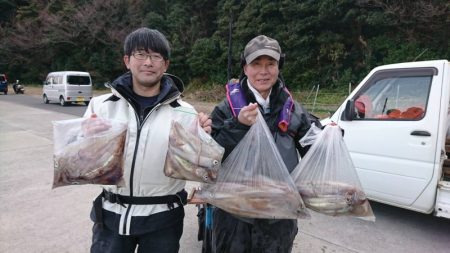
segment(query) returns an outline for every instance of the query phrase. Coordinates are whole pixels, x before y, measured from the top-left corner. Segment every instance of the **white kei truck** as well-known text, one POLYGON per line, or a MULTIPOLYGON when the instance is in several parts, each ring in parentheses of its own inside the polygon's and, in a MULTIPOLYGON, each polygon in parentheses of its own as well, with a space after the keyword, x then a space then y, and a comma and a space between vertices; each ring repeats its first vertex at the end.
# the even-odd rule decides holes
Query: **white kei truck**
POLYGON ((335 121, 344 131, 344 141, 349 151, 366 195, 373 201, 450 219, 450 65, 448 60, 426 61, 401 63, 376 67, 361 81, 330 118, 322 120, 323 125, 335 121))

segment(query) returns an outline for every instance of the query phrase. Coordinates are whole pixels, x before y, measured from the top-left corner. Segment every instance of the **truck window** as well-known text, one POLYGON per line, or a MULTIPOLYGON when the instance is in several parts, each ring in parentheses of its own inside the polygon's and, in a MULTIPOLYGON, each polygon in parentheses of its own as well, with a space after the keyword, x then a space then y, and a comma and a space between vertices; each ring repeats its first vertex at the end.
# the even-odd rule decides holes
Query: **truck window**
POLYGON ((90 80, 89 76, 69 76, 71 75, 67 76, 67 82, 68 84, 77 85, 90 85, 90 80))
POLYGON ((423 118, 425 114, 430 89, 432 80, 432 75, 422 75, 418 76, 395 76, 376 79, 366 85, 367 88, 357 95, 355 100, 355 112, 354 119, 373 120, 419 120, 423 118))

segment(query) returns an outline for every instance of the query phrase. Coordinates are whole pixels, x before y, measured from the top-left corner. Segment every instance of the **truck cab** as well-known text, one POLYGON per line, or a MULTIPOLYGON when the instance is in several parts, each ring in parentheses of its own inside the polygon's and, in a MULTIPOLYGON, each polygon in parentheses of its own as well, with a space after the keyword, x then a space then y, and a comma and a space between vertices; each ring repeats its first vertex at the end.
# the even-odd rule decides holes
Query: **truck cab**
POLYGON ((345 132, 344 139, 352 158, 365 192, 370 199, 383 203, 424 213, 433 213, 437 216, 450 218, 450 160, 447 159, 450 152, 449 118, 450 110, 450 66, 447 60, 430 61, 403 63, 381 66, 374 69, 366 76, 331 117, 321 122, 325 124, 331 121, 336 122, 345 132))

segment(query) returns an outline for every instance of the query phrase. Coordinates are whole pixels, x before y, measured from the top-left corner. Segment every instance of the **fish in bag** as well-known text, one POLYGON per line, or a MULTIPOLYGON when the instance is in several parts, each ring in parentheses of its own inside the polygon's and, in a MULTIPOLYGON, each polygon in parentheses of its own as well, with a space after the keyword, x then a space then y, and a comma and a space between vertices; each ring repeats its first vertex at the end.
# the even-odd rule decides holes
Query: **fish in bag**
POLYGON ((375 221, 375 217, 371 208, 369 201, 364 192, 355 168, 351 159, 350 154, 343 140, 341 128, 334 124, 328 125, 322 130, 313 125, 308 133, 300 141, 301 145, 312 145, 310 149, 300 162, 298 166, 292 171, 291 175, 307 208, 326 215, 335 216, 352 216, 371 221, 375 221))
POLYGON ((275 219, 293 219, 310 217, 302 200, 277 148, 269 129, 260 113, 258 113, 257 122, 252 126, 244 137, 225 160, 222 164, 221 168, 218 172, 216 184, 204 184, 198 189, 194 193, 189 203, 209 203, 235 215, 248 218, 275 219))
POLYGON ((198 117, 192 117, 191 122, 184 122, 181 120, 173 120, 169 136, 169 144, 164 169, 165 176, 180 179, 208 183, 215 183, 217 176, 217 172, 221 165, 221 161, 224 154, 224 148, 219 145, 215 140, 202 129, 198 122, 198 117), (184 128, 184 125, 189 126, 184 128))
POLYGON ((94 118, 81 118, 76 119, 57 121, 53 121, 54 141, 54 173, 53 188, 69 185, 96 184, 103 185, 110 185, 125 186, 125 181, 123 178, 123 155, 126 135, 127 125, 123 123, 104 119, 94 118), (109 129, 87 135, 84 134, 83 127, 88 120, 100 122, 109 129))

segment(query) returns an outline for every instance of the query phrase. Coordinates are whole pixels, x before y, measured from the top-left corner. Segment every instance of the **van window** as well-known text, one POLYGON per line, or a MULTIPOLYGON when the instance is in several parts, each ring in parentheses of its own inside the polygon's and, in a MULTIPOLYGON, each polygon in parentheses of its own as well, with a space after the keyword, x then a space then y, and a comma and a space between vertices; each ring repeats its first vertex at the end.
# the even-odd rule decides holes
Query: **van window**
POLYGON ((68 84, 79 85, 90 85, 90 80, 89 76, 74 76, 69 75, 68 77, 67 75, 67 82, 68 84))
POLYGON ((355 109, 354 120, 419 120, 423 118, 425 114, 430 89, 433 75, 429 75, 405 76, 385 76, 380 78, 376 78, 371 81, 365 90, 364 90, 355 97, 355 109))
POLYGON ((45 84, 49 85, 47 84, 52 84, 53 80, 53 77, 52 76, 48 76, 46 80, 46 82, 45 84))

